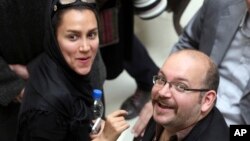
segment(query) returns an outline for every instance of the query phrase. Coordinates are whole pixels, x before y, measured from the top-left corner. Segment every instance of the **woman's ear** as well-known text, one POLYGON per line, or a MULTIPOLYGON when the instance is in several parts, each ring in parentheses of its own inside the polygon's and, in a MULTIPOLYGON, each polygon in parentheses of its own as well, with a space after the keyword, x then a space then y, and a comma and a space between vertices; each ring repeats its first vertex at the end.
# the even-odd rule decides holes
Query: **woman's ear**
POLYGON ((210 91, 206 92, 202 98, 201 109, 202 112, 206 112, 211 109, 212 109, 212 108, 215 104, 216 96, 217 98, 217 93, 213 90, 208 90, 210 91))

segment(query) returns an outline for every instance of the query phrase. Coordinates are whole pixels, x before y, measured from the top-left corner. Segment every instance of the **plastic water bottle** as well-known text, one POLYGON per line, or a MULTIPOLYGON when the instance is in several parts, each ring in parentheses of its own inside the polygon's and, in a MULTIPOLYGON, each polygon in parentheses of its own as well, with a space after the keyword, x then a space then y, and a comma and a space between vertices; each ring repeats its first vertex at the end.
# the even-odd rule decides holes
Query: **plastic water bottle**
POLYGON ((93 134, 97 134, 99 132, 101 125, 101 121, 104 109, 102 101, 101 102, 102 94, 103 94, 101 90, 97 89, 94 89, 92 95, 92 96, 94 100, 93 107, 92 112, 93 110, 93 118, 94 116, 93 122, 94 122, 93 124, 91 133, 93 134))
POLYGON ((103 104, 101 99, 102 97, 102 91, 98 89, 94 89, 92 95, 94 100, 93 107, 93 113, 94 119, 96 119, 100 117, 102 117, 104 108, 103 109, 103 104))

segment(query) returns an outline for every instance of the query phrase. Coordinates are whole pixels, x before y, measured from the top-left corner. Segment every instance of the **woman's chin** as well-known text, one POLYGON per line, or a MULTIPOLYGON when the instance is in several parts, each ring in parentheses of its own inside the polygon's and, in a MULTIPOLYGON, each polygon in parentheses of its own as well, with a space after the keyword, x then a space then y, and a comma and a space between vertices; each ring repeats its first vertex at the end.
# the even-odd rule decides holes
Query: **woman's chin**
POLYGON ((75 71, 80 75, 86 75, 90 72, 91 68, 89 66, 88 68, 84 68, 78 69, 75 71))

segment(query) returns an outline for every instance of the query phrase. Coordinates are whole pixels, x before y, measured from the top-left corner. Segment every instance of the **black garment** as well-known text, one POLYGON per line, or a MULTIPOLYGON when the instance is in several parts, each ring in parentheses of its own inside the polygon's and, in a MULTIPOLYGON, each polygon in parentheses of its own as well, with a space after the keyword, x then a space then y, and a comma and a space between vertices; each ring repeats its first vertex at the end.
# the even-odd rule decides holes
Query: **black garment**
POLYGON ((76 78, 71 74, 66 72, 59 66, 45 53, 39 60, 34 62, 37 66, 34 66, 34 70, 32 72, 25 91, 25 96, 20 110, 19 125, 18 140, 22 141, 37 140, 45 140, 47 139, 52 141, 69 140, 79 141, 84 140, 90 140, 88 135, 89 131, 89 127, 91 116, 90 108, 92 104, 91 92, 92 88, 89 77, 85 77, 77 76, 80 78, 76 78), (76 83, 74 83, 69 79, 74 79, 76 83), (78 83, 79 85, 75 84, 78 83))
POLYGON ((0 67, 1 65, 0 74, 0 105, 7 106, 12 100, 15 96, 19 94, 24 86, 25 81, 19 77, 13 72, 9 69, 8 64, 22 64, 26 65, 39 54, 43 51, 44 22, 44 15, 46 0, 36 0, 38 1, 30 0, 21 1, 17 0, 0 0, 0 14, 1 12, 0 21, 0 32, 1 30, 0 39, 0 67))
POLYGON ((28 65, 30 61, 43 51, 44 21, 44 17, 43 12, 45 8, 46 0, 1 0, 0 3, 0 44, 0 141, 16 141, 16 134, 17 120, 20 103, 14 103, 13 100, 21 91, 25 85, 25 80, 19 77, 13 72, 9 68, 8 64, 21 64, 28 65))
POLYGON ((18 118, 18 113, 20 105, 20 103, 16 103, 12 102, 7 105, 9 106, 0 106, 0 140, 3 141, 16 141, 16 133, 18 118))
POLYGON ((114 79, 125 69, 135 80, 139 89, 146 91, 150 91, 153 85, 152 80, 153 75, 158 74, 159 68, 153 61, 149 55, 146 49, 139 39, 134 35, 134 13, 133 0, 112 0, 108 0, 100 10, 109 9, 107 8, 115 7, 118 1, 119 1, 118 14, 118 23, 119 39, 119 43, 111 45, 106 46, 101 48, 101 52, 107 71, 107 79, 114 79))
MULTIPOLYGON (((52 25, 52 21, 57 18, 57 15, 51 16, 53 11, 55 1, 48 1, 48 7, 46 15, 46 24, 45 53, 31 63, 29 67, 30 73, 30 77, 25 88, 25 94, 20 111, 19 120, 18 141, 40 141, 44 140, 48 141, 86 141, 90 140, 89 134, 92 115, 91 108, 93 101, 91 94, 93 88, 97 88, 102 89, 105 77, 105 70, 102 70, 100 54, 98 53, 96 57, 91 70, 89 74, 83 76, 76 73, 68 66, 62 55, 54 34, 54 30, 52 25)), ((74 6, 84 5, 90 7, 90 5, 76 2, 74 6)))
MULTIPOLYGON (((225 120, 219 110, 215 107, 214 107, 210 113, 203 119, 196 124, 190 132, 182 141, 229 141, 229 129, 225 121, 225 120)), ((155 135, 156 123, 153 119, 154 118, 151 118, 147 126, 145 131, 144 136, 142 139, 142 141, 152 141, 155 135)), ((161 128, 161 131, 163 131, 163 128, 161 128)))
POLYGON ((159 72, 159 68, 153 61, 149 55, 146 49, 136 36, 134 34, 134 36, 131 54, 132 55, 130 60, 124 60, 124 67, 125 69, 135 80, 138 88, 142 90, 150 92, 152 88, 153 84, 152 80, 153 76, 154 75, 155 75, 159 72))
POLYGON ((0 0, 0 10, 1 14, 0 19, 0 32, 1 30, 0 39, 0 54, 3 58, 8 64, 27 64, 39 54, 43 51, 44 24, 44 14, 46 2, 48 0, 21 0, 23 1, 17 0, 0 0))

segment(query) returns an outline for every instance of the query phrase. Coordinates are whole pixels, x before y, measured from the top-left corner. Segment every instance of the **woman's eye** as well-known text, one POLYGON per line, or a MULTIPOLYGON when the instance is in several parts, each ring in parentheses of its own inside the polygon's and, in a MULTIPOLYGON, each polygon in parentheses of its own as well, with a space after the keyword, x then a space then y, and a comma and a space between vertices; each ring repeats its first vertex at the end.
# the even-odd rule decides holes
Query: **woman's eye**
POLYGON ((92 32, 90 33, 89 33, 88 37, 91 39, 95 39, 97 35, 97 32, 92 32))
POLYGON ((72 41, 74 41, 78 39, 79 38, 75 35, 69 35, 68 38, 72 41))

